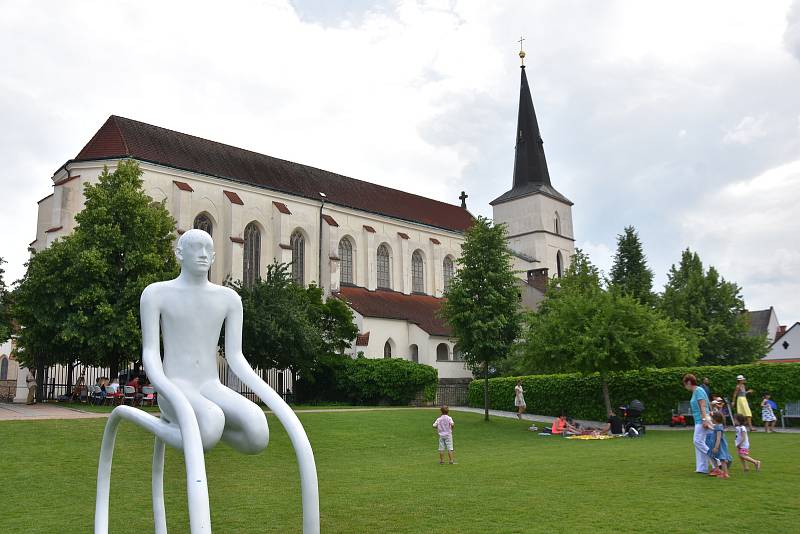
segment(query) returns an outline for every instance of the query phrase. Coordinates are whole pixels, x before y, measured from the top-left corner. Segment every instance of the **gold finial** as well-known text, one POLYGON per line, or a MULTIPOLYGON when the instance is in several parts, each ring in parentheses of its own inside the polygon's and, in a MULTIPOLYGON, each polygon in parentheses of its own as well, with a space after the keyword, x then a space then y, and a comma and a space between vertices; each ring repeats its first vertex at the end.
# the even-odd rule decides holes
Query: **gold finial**
POLYGON ((524 68, 524 59, 526 55, 523 49, 523 41, 526 40, 523 36, 521 36, 518 42, 520 43, 520 49, 519 56, 521 60, 521 64, 524 68))

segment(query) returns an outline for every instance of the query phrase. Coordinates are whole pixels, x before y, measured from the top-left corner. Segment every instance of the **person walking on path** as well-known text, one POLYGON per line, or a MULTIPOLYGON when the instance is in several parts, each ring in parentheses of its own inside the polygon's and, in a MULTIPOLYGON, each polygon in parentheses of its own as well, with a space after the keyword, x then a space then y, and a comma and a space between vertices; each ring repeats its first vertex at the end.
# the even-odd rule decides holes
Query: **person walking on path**
POLYGON ((765 433, 775 432, 775 426, 776 420, 775 409, 769 392, 764 392, 763 399, 761 404, 762 412, 762 419, 764 422, 765 433))
POLYGON ((517 408, 517 415, 518 419, 522 420, 522 415, 526 409, 526 404, 524 398, 524 391, 522 385, 522 380, 518 380, 514 389, 515 393, 515 398, 514 403, 517 408))
POLYGON ((26 379, 26 384, 28 389, 28 393, 26 403, 27 405, 31 405, 35 403, 35 395, 37 384, 33 370, 28 367, 26 379))
POLYGON ((686 374, 681 381, 687 390, 692 392, 690 403, 693 418, 695 423, 694 430, 693 441, 696 451, 696 467, 695 472, 705 474, 708 472, 708 468, 709 458, 708 453, 709 449, 706 443, 706 436, 710 433, 711 425, 711 419, 709 413, 709 400, 703 388, 698 386, 696 377, 692 374, 686 374))
POLYGON ((752 389, 747 389, 746 384, 746 380, 743 375, 739 375, 736 377, 737 383, 733 393, 733 397, 736 408, 736 412, 742 414, 746 419, 747 426, 750 432, 754 432, 755 430, 752 425, 752 415, 747 398, 747 393, 752 393, 752 389))

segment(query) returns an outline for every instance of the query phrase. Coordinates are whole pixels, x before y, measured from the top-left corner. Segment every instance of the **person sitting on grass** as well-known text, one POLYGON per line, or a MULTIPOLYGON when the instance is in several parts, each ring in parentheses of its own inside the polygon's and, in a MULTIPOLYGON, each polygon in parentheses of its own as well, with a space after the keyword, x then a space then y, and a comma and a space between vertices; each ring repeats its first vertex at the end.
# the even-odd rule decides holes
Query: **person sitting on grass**
POLYGON ((601 433, 607 435, 620 435, 624 434, 623 424, 621 419, 617 416, 613 410, 609 410, 607 422, 606 426, 602 429, 601 433))
POLYGON ((720 411, 714 411, 711 416, 713 424, 713 432, 707 435, 707 444, 709 447, 709 456, 713 461, 718 462, 718 466, 712 470, 709 474, 721 478, 729 478, 729 464, 733 460, 728 450, 727 440, 724 435, 724 416, 720 411))
POLYGON ((434 422, 432 426, 437 431, 439 439, 439 445, 438 449, 440 461, 440 465, 444 465, 444 455, 446 450, 448 454, 450 464, 455 464, 454 457, 454 452, 452 432, 454 427, 454 420, 448 415, 449 411, 448 405, 440 408, 441 414, 434 422))
POLYGON ((566 415, 562 414, 557 418, 556 418, 552 425, 551 430, 551 434, 556 435, 562 435, 567 426, 566 415))

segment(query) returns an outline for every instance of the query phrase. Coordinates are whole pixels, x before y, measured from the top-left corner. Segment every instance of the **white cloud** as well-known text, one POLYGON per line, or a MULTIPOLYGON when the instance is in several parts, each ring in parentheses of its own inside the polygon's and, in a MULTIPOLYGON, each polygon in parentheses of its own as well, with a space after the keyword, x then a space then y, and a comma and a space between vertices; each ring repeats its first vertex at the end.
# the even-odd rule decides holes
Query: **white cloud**
POLYGON ((800 204, 800 160, 776 167, 747 180, 730 184, 716 194, 704 198, 705 209, 684 216, 684 237, 706 263, 715 265, 726 278, 735 281, 742 286, 746 303, 750 309, 762 309, 775 306, 780 320, 792 322, 800 317, 800 276, 800 220, 797 216, 797 208, 800 204))
POLYGON ((748 116, 741 119, 739 123, 732 129, 727 131, 723 139, 723 143, 730 144, 738 144, 745 145, 749 144, 755 140, 767 136, 766 121, 766 116, 762 115, 758 117, 748 116))
POLYGON ((613 264, 614 251, 606 243, 595 243, 586 241, 582 241, 575 245, 586 253, 591 261, 601 272, 604 276, 609 276, 611 268, 613 264))

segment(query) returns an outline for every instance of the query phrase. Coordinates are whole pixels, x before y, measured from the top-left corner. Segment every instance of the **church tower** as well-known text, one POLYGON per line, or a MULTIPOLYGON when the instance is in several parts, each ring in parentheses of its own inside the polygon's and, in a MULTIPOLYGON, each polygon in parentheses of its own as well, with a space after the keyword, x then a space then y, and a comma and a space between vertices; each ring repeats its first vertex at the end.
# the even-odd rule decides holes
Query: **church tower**
POLYGON ((528 274, 528 281, 545 274, 542 269, 546 268, 549 277, 561 276, 568 265, 574 252, 574 238, 571 210, 573 203, 552 186, 540 132, 525 71, 524 58, 525 53, 521 51, 519 56, 524 60, 521 69, 521 83, 512 188, 492 202, 494 222, 507 224, 509 246, 515 258, 514 267, 528 274))

